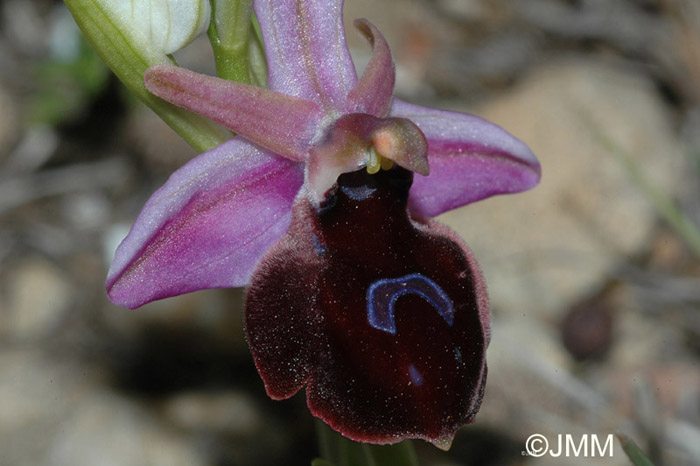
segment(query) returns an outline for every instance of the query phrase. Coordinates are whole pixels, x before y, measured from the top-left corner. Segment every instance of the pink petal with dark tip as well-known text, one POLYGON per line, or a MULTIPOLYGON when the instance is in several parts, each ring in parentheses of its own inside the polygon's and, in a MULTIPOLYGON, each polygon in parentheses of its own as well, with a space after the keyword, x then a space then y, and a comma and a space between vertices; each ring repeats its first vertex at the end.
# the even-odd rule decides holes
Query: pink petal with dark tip
POLYGON ((293 97, 266 89, 196 73, 183 68, 166 65, 158 65, 147 69, 145 76, 145 84, 150 92, 169 102, 209 118, 267 149, 295 161, 301 161, 306 158, 310 142, 315 135, 323 116, 318 106, 311 101, 293 97))
POLYGON ((265 252, 288 229, 292 203, 303 181, 302 166, 260 149, 241 138, 235 138, 195 158, 173 174, 167 182, 147 202, 128 235, 118 248, 109 271, 106 285, 110 299, 116 304, 133 308, 154 300, 203 289, 238 287, 248 283, 251 272, 265 252))
POLYGON ((416 176, 410 195, 409 205, 413 213, 421 217, 433 217, 452 209, 498 194, 514 193, 530 189, 539 183, 541 170, 538 161, 526 145, 500 127, 483 119, 462 113, 425 108, 394 99, 390 115, 411 119, 423 132, 428 142, 428 159, 430 167, 430 176, 416 176))
POLYGON ((322 106, 327 113, 344 112, 346 96, 355 85, 357 79, 353 63, 346 44, 342 16, 343 0, 254 0, 254 7, 264 41, 269 73, 268 80, 270 89, 293 96, 312 100, 322 106))
POLYGON ((372 55, 359 81, 347 97, 348 112, 367 113, 376 116, 383 117, 387 115, 390 108, 395 81, 395 70, 388 44, 383 36, 375 26, 365 19, 355 20, 355 26, 371 44, 373 48, 372 55))

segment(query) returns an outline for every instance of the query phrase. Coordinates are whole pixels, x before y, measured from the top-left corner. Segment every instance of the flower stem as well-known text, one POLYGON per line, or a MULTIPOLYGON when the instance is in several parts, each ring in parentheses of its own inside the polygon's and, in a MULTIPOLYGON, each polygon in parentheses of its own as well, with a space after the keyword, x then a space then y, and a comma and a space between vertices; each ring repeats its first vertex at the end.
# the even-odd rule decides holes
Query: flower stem
POLYGON ((393 445, 374 445, 355 442, 334 431, 320 420, 316 420, 316 428, 320 451, 322 458, 313 461, 311 466, 392 466, 396 465, 409 466, 418 466, 418 461, 411 441, 407 440, 393 445))
POLYGON ((254 32, 251 24, 252 4, 251 0, 210 0, 212 13, 212 18, 208 31, 208 36, 213 49, 218 77, 243 83, 251 84, 252 78, 249 56, 250 37, 254 32))
POLYGON ((409 466, 418 466, 418 462, 412 442, 409 439, 394 445, 366 445, 370 452, 376 466, 404 465, 409 466))

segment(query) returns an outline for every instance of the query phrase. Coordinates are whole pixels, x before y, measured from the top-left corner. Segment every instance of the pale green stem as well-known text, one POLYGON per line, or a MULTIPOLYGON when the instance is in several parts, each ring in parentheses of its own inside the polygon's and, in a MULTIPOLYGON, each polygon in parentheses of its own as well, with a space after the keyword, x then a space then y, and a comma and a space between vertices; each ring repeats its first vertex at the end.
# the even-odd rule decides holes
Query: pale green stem
POLYGON ((598 127, 593 122, 583 111, 581 115, 582 119, 605 148, 611 153, 617 156, 633 181, 665 221, 688 246, 696 256, 700 258, 700 228, 674 203, 673 198, 657 187, 637 162, 633 159, 598 127))
POLYGON ((636 466, 654 466, 653 464, 646 456, 636 444, 634 441, 624 434, 618 433, 617 436, 622 446, 624 451, 632 463, 636 466))
POLYGON ((170 104, 151 94, 145 87, 143 77, 146 69, 156 64, 173 63, 166 55, 144 48, 137 47, 126 31, 121 30, 104 10, 98 0, 65 0, 66 5, 71 12, 76 22, 98 55, 112 70, 128 89, 138 97, 157 114, 188 143, 199 152, 203 152, 219 145, 232 137, 231 133, 205 118, 170 104))
POLYGON ((393 466, 397 465, 406 466, 418 466, 418 461, 411 441, 407 440, 393 445, 374 445, 355 442, 334 431, 320 420, 316 420, 316 429, 322 458, 314 461, 311 466, 393 466))
POLYGON ((251 70, 249 62, 249 44, 252 31, 251 26, 252 4, 251 0, 210 0, 212 13, 212 19, 208 31, 208 35, 214 54, 217 72, 217 76, 221 78, 248 84, 252 83, 251 76, 251 70))

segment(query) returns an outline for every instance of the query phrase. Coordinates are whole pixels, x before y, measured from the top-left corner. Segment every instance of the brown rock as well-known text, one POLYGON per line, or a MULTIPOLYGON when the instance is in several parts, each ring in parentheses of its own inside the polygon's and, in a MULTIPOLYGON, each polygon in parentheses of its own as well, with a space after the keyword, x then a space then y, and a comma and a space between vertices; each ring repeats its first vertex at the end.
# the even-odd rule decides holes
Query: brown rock
POLYGON ((9 276, 5 314, 1 328, 12 339, 30 339, 48 335, 61 320, 69 308, 72 298, 73 291, 71 285, 63 276, 60 270, 48 261, 38 258, 29 258, 15 266, 13 273, 9 276))

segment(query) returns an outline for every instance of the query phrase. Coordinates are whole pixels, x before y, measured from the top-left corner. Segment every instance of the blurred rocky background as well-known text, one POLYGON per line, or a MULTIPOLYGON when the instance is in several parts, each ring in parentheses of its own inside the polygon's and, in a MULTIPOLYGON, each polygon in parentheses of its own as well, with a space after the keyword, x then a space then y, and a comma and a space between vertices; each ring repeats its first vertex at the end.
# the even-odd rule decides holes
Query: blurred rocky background
MULTIPOLYGON (((348 0, 345 9, 350 45, 359 67, 368 60, 368 47, 350 27, 352 19, 366 16, 384 32, 394 52, 398 73, 397 95, 417 103, 475 113, 498 123, 531 145, 543 165, 543 183, 530 193, 491 199, 448 214, 441 218, 464 237, 481 262, 490 289, 494 320, 486 397, 476 423, 461 429, 450 453, 417 443, 422 463, 429 466, 629 465, 616 441, 613 458, 528 458, 521 454, 529 434, 542 433, 555 443, 557 434, 597 434, 601 439, 620 430, 635 439, 657 465, 700 465, 700 58, 700 1, 684 0, 348 0)), ((132 312, 108 302, 102 284, 112 253, 149 195, 195 153, 155 116, 135 101, 92 53, 59 0, 5 0, 0 3, 0 466, 172 466, 307 465, 317 453, 313 424, 301 395, 284 402, 269 401, 250 358, 241 328, 242 290, 207 291, 154 303, 132 312)), ((212 70, 208 42, 199 41, 177 54, 182 63, 199 70, 212 70)))

